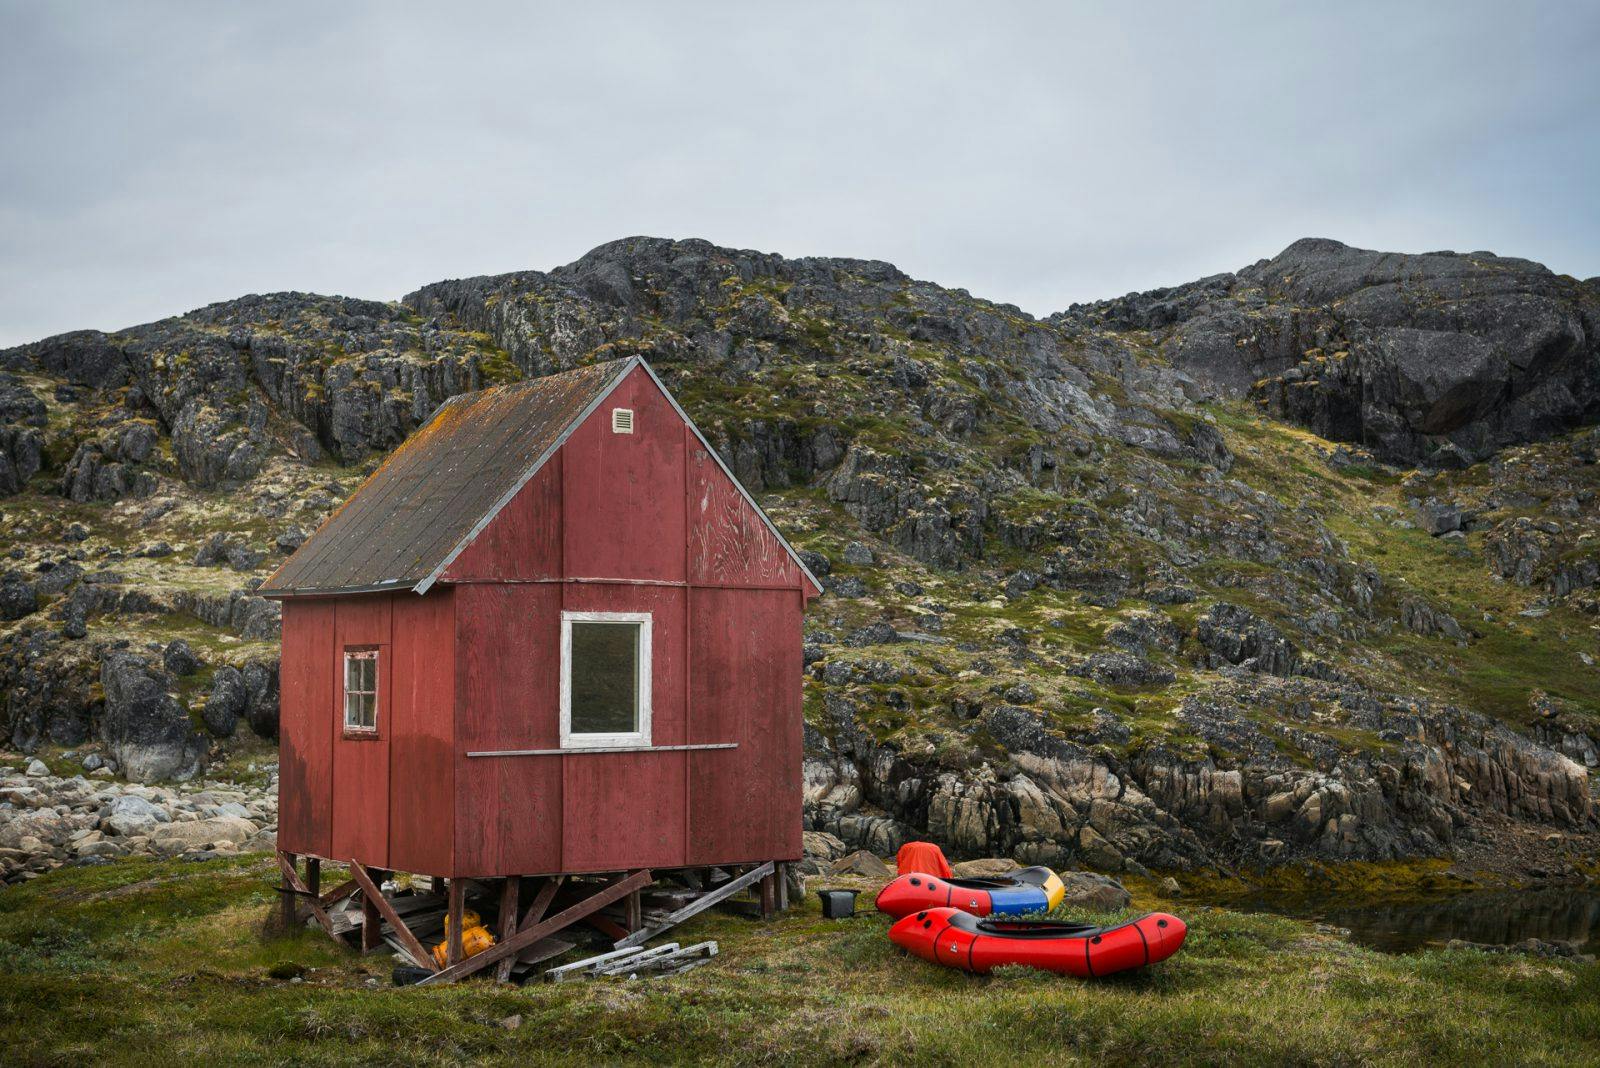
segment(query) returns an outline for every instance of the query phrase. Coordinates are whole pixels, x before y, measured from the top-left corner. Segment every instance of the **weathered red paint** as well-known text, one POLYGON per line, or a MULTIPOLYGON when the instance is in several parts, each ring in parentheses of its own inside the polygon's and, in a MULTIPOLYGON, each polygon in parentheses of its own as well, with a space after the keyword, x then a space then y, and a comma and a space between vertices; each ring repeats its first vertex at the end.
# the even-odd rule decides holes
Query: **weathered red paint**
POLYGON ((331 857, 332 795, 332 708, 334 700, 333 679, 328 669, 333 643, 334 602, 330 600, 287 601, 283 606, 280 693, 279 848, 296 853, 331 857))
POLYGON ((787 788, 787 769, 800 767, 802 739, 801 692, 796 680, 801 660, 800 593, 792 590, 748 590, 707 588, 693 590, 689 640, 694 656, 689 702, 694 710, 692 743, 737 741, 738 749, 691 751, 690 864, 717 863, 717 858, 764 850, 776 859, 800 856, 801 790, 787 788))
POLYGON ((806 600, 817 591, 643 368, 635 368, 571 434, 557 451, 454 559, 427 593, 402 592, 287 598, 284 611, 280 849, 450 877, 552 874, 796 859, 800 856, 801 620, 806 600), (738 748, 692 751, 473 756, 487 751, 559 749, 560 622, 562 610, 648 612, 652 614, 652 744, 735 744, 738 748), (342 728, 342 652, 348 645, 376 645, 381 657, 377 738, 347 737, 342 728), (634 434, 612 433, 611 409, 633 409, 634 434))
POLYGON ((453 867, 453 813, 456 779, 454 759, 456 714, 455 631, 455 590, 445 587, 420 597, 410 594, 390 594, 393 614, 390 718, 389 723, 389 867, 407 871, 448 873, 453 867))

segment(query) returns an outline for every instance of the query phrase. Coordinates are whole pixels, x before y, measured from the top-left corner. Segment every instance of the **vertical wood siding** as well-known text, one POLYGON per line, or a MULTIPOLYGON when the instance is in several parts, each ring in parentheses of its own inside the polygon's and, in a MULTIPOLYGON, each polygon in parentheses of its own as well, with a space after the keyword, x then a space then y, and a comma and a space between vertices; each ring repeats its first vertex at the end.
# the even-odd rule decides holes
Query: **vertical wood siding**
POLYGON ((792 556, 769 529, 686 424, 683 428, 688 470, 689 552, 689 578, 692 583, 714 585, 799 586, 804 579, 792 556))
POLYGON ((683 581, 685 577, 685 512, 682 435, 682 420, 644 372, 635 369, 563 445, 563 526, 565 570, 568 577, 683 581), (610 413, 615 406, 634 409, 634 433, 613 434, 610 413))
POLYGON ((545 757, 472 758, 467 752, 531 748, 556 748, 559 744, 558 701, 560 585, 552 584, 472 585, 457 587, 458 686, 456 852, 457 871, 465 875, 530 874, 561 871, 563 798, 561 758, 545 757))
MULTIPOLYGON (((630 867, 682 865, 685 852, 686 753, 587 754, 526 759, 558 761, 564 765, 563 866, 570 871, 605 870, 630 867)), ((679 745, 687 742, 684 675, 686 665, 685 592, 681 587, 575 584, 565 586, 564 609, 574 611, 649 612, 653 618, 652 691, 652 744, 679 745)))
POLYGON ((738 749, 694 751, 690 758, 689 864, 705 864, 734 859, 794 859, 800 856, 801 810, 801 636, 799 591, 715 589, 705 588, 693 592, 689 642, 694 651, 690 690, 691 742, 737 741, 738 749))
POLYGON ((287 601, 283 606, 280 687, 279 849, 322 856, 330 854, 333 803, 332 784, 332 676, 328 667, 333 643, 334 603, 330 600, 287 601))
POLYGON ((389 749, 390 866, 401 870, 441 874, 453 870, 455 780, 455 635, 454 590, 438 586, 422 597, 403 593, 392 596, 393 628, 389 749))
POLYGON ((335 603, 334 647, 329 666, 333 688, 333 782, 334 800, 332 853, 333 859, 357 858, 368 864, 388 868, 389 838, 389 744, 395 728, 392 719, 393 690, 392 595, 340 597, 335 603), (347 737, 342 728, 343 651, 351 645, 376 645, 379 652, 377 738, 347 737))
POLYGON ((442 578, 447 582, 481 579, 537 579, 558 578, 562 573, 562 529, 561 525, 562 453, 558 452, 549 460, 449 567, 442 578))

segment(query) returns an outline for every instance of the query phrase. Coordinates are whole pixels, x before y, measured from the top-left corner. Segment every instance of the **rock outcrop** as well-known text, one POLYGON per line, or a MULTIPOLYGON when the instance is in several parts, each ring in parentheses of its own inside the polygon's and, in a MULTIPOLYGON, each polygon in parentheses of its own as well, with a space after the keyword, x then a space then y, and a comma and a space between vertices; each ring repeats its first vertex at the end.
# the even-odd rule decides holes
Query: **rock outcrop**
POLYGON ((1332 440, 1359 443, 1389 461, 1457 466, 1483 460, 1507 444, 1544 440, 1592 421, 1600 410, 1600 284, 1556 275, 1537 263, 1480 252, 1403 255, 1355 249, 1329 239, 1306 239, 1237 273, 1071 309, 1055 319, 1065 325, 1093 322, 1154 332, 1163 357, 1221 395, 1253 397, 1268 411, 1332 440))
POLYGON ((185 709, 170 692, 172 680, 134 653, 112 652, 103 661, 101 682, 106 699, 102 724, 105 744, 129 779, 141 782, 170 779, 191 779, 202 770, 206 746, 195 730, 185 709))

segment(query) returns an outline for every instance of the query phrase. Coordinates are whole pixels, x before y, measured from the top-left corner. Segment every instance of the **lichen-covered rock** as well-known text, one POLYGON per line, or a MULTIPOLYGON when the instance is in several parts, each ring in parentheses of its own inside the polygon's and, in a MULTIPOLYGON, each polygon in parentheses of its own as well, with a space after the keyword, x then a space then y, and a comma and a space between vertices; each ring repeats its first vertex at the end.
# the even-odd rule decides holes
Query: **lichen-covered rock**
POLYGON ((207 730, 219 739, 232 737, 239 721, 247 712, 249 697, 243 674, 236 668, 224 664, 213 675, 212 686, 205 700, 201 715, 207 730))
POLYGON ((173 675, 181 677, 192 675, 203 667, 202 661, 196 656, 188 642, 180 638, 170 642, 163 651, 163 667, 173 675))
POLYGON ((1071 309, 1054 320, 1061 323, 1095 322, 1154 331, 1162 354, 1219 394, 1251 395, 1273 412, 1334 440, 1360 443, 1386 460, 1458 466, 1484 458, 1505 444, 1548 439, 1584 422, 1600 394, 1600 291, 1533 263, 1484 253, 1399 255, 1357 249, 1326 239, 1303 239, 1273 258, 1234 274, 1071 309))
POLYGON ((39 604, 39 594, 36 585, 28 580, 26 576, 15 570, 7 570, 0 578, 0 620, 15 620, 23 618, 37 611, 39 604))
POLYGON ((1441 636, 1460 641, 1467 639, 1467 635, 1459 623, 1450 615, 1418 598, 1413 597, 1401 602, 1401 620, 1404 627, 1413 633, 1425 636, 1441 636))
POLYGON ((279 719, 279 664, 277 660, 266 661, 252 660, 243 666, 242 677, 246 692, 246 704, 244 714, 253 732, 261 738, 274 739, 278 737, 279 719))
POLYGON ((1275 675, 1285 676, 1292 675, 1299 661, 1299 652, 1277 628, 1243 607, 1220 602, 1199 619, 1196 630, 1197 640, 1224 662, 1239 665, 1252 661, 1256 670, 1275 675))
POLYGON ((128 778, 143 782, 170 779, 190 779, 202 770, 206 747, 194 729, 186 712, 169 691, 169 679, 136 654, 118 651, 106 655, 100 676, 106 702, 101 726, 106 745, 128 778))
POLYGON ((0 496, 8 496, 19 492, 42 468, 43 437, 39 430, 29 427, 19 427, 0 424, 0 496))

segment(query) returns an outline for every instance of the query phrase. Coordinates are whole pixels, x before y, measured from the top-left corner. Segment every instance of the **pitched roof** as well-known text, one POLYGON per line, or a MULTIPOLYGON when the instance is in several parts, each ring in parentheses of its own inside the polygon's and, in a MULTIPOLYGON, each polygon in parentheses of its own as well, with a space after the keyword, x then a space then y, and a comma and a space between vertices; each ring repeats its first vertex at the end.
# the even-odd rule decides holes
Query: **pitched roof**
POLYGON ((405 590, 424 593, 449 565, 564 443, 568 436, 636 366, 648 374, 817 589, 821 588, 797 554, 738 482, 647 364, 637 357, 601 363, 455 397, 443 404, 258 590, 267 597, 405 590))

